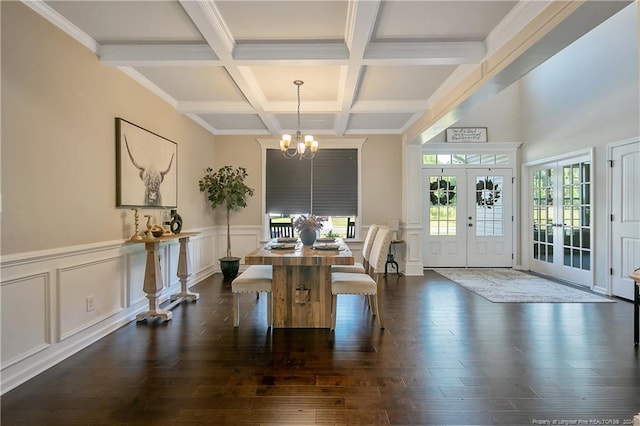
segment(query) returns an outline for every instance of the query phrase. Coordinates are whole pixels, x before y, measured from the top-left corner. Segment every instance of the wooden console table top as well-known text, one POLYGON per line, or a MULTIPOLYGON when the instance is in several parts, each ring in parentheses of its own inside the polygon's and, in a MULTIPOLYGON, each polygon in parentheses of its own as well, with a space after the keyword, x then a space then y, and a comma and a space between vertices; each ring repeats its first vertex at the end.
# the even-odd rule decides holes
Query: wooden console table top
POLYGON ((170 234, 152 238, 144 238, 139 240, 131 239, 127 240, 128 243, 150 243, 170 241, 172 240, 194 236, 199 234, 199 232, 184 232, 177 234, 170 234))

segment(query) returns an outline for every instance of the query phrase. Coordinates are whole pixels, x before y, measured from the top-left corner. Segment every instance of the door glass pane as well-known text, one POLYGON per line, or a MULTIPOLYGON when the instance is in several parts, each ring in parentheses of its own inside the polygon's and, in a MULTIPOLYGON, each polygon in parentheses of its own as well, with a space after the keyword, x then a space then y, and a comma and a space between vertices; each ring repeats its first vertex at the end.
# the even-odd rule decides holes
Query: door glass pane
POLYGON ((493 154, 482 154, 481 157, 481 164, 495 164, 495 155, 493 154))
POLYGON ((437 160, 436 155, 430 154, 424 154, 423 157, 423 164, 428 165, 433 165, 437 164, 437 160))
POLYGON ((449 154, 438 154, 437 157, 437 163, 440 164, 451 164, 452 160, 451 159, 451 155, 449 154))
POLYGON ((533 172, 533 177, 532 181, 533 185, 532 191, 534 198, 533 226, 534 230, 533 246, 534 258, 544 262, 553 262, 553 228, 554 206, 553 169, 541 169, 533 172))
POLYGON ((480 155, 478 154, 467 154, 466 156, 466 160, 467 164, 480 164, 480 155))
POLYGON ((563 237, 564 266, 586 270, 590 270, 590 198, 589 194, 590 162, 582 162, 563 166, 562 170, 563 180, 563 237))
POLYGON ((504 232, 504 208, 502 200, 502 194, 504 177, 500 176, 487 176, 483 177, 476 177, 476 236, 502 236, 504 232))
POLYGON ((496 165, 508 165, 509 163, 509 156, 505 154, 497 154, 496 157, 496 165))
POLYGON ((430 186, 429 193, 429 235, 436 236, 456 236, 457 200, 457 182, 455 176, 430 176, 429 181, 430 186))

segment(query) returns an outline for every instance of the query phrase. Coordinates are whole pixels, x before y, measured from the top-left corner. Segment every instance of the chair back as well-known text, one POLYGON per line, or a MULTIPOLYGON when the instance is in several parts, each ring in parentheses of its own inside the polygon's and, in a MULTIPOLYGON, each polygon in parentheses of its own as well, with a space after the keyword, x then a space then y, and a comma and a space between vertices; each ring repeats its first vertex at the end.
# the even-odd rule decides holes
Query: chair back
POLYGON ((370 256, 371 251, 375 237, 379 228, 379 225, 372 224, 369 228, 366 236, 363 243, 363 247, 362 252, 364 262, 369 262, 370 256))
POLYGON ((392 240, 393 232, 389 227, 380 227, 376 233, 373 245, 371 249, 369 267, 370 273, 379 273, 384 271, 384 269, 390 245, 392 240))
POLYGON ((270 232, 271 238, 290 238, 294 236, 293 229, 293 223, 291 219, 289 222, 273 222, 270 218, 270 232))
POLYGON ((351 218, 348 218, 347 221, 347 227, 346 238, 355 238, 355 221, 352 221, 351 218))

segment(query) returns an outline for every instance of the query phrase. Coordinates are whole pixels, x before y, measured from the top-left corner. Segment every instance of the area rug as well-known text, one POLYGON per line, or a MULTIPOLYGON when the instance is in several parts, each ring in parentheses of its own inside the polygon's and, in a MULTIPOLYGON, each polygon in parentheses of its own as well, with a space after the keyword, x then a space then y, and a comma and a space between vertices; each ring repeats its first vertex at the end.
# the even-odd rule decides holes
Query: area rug
POLYGON ((501 303, 569 303, 612 302, 616 301, 599 295, 523 272, 506 268, 436 268, 432 270, 492 302, 501 303))

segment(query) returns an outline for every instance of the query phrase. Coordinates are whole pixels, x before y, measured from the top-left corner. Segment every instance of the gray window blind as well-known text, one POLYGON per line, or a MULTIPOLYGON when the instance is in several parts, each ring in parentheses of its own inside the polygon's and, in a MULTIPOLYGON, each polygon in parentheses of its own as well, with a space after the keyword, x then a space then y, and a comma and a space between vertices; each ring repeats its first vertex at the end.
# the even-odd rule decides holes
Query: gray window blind
POLYGON ((357 188, 357 149, 326 149, 318 151, 312 161, 313 190, 312 194, 313 214, 321 216, 357 216, 357 201, 358 197, 357 188))
POLYGON ((269 149, 266 152, 266 213, 292 214, 307 213, 311 211, 311 163, 309 160, 285 159, 279 150, 269 149))
POLYGON ((357 165, 358 149, 320 149, 312 160, 285 159, 279 150, 267 150, 266 161, 266 213, 292 214, 301 213, 311 213, 322 216, 357 216, 358 183, 357 178, 358 163, 357 165))

